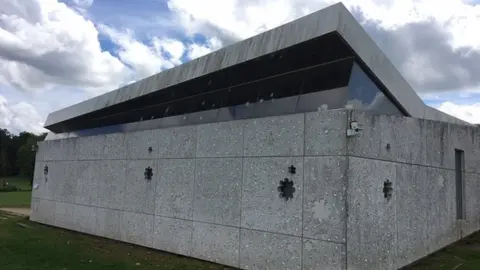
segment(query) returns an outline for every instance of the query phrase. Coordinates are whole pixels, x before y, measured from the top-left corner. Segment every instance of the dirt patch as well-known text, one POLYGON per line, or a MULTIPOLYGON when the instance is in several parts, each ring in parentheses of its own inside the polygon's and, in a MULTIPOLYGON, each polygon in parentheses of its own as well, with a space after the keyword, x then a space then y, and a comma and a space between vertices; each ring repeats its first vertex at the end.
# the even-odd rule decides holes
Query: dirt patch
POLYGON ((3 211, 14 215, 25 216, 29 216, 31 212, 31 209, 29 208, 0 208, 0 211, 3 211))

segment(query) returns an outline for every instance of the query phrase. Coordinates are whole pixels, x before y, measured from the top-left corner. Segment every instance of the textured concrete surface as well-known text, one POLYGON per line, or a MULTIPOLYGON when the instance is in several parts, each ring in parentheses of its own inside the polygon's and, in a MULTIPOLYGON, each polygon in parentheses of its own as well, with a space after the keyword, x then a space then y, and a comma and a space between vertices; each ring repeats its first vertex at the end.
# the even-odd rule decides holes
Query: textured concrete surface
POLYGON ((180 127, 164 129, 157 130, 155 134, 158 140, 158 158, 186 158, 195 157, 196 151, 196 138, 197 140, 196 127, 194 126, 189 126, 185 127, 180 127))
POLYGON ((428 168, 419 166, 412 166, 405 164, 397 164, 396 169, 397 179, 395 189, 396 196, 397 236, 397 241, 398 255, 396 259, 396 266, 407 265, 428 254, 428 238, 430 234, 429 227, 426 220, 429 215, 433 214, 429 209, 430 204, 428 194, 430 191, 428 180, 428 168))
POLYGON ((396 168, 394 163, 367 159, 350 157, 349 161, 348 178, 348 184, 347 207, 349 212, 347 220, 347 269, 395 269, 395 260, 397 253, 396 209, 396 196, 397 192, 394 192, 392 198, 388 202, 384 197, 382 190, 384 181, 388 179, 393 182, 393 186, 396 190, 396 168))
POLYGON ((125 190, 126 166, 126 160, 102 160, 95 163, 94 174, 98 179, 98 201, 97 206, 106 208, 115 209, 122 209, 125 190))
POLYGON ((343 110, 331 110, 333 111, 328 111, 308 113, 305 114, 305 155, 346 155, 346 139, 345 135, 347 126, 347 112, 343 110))
POLYGON ((160 159, 158 162, 158 174, 155 201, 155 214, 162 216, 187 219, 192 219, 193 211, 194 178, 195 166, 195 159, 160 159))
POLYGON ((296 156, 303 155, 304 151, 304 115, 302 114, 272 117, 254 119, 245 123, 244 146, 244 152, 245 156, 296 156))
POLYGON ((191 256, 192 254, 192 241, 193 225, 193 221, 189 220, 170 218, 158 216, 155 217, 154 232, 154 239, 153 246, 154 248, 178 254, 182 255, 191 256))
MULTIPOLYGON (((479 168, 479 129, 427 120, 377 115, 358 111, 334 110, 320 112, 156 130, 137 134, 113 134, 79 138, 75 140, 54 140, 41 144, 35 169, 31 219, 38 222, 246 269, 397 269, 480 229, 479 168), (456 220, 455 165, 455 148, 465 150, 465 220, 456 220), (54 153, 63 147, 70 150, 73 144, 79 152, 79 145, 87 146, 74 159, 60 160, 54 153), (287 201, 279 196, 278 186, 286 178, 294 182, 293 198, 287 201), (354 136, 346 137, 347 125, 355 119, 363 129, 354 136), (387 179, 392 182, 392 197, 388 201, 384 195, 384 183, 387 179), (147 167, 153 168, 152 180, 146 180, 144 174, 147 167), (293 165, 296 169, 293 175, 288 169, 293 165), (48 175, 44 175, 45 164, 49 167, 48 175), (152 144, 152 153, 147 152, 152 144)), ((73 158, 64 153, 60 158, 73 158)))
POLYGON ((197 157, 237 157, 243 155, 243 139, 244 121, 232 121, 234 122, 217 123, 202 125, 198 126, 197 133, 197 157))
POLYGON ((149 214, 153 214, 155 211, 155 198, 158 174, 157 165, 156 160, 128 160, 126 163, 125 179, 123 201, 123 210, 128 211, 149 214), (150 180, 146 179, 145 173, 147 168, 152 168, 152 176, 150 180))
POLYGON ((242 183, 242 158, 210 158, 206 159, 197 159, 195 166, 195 181, 193 205, 194 205, 193 216, 194 220, 224 225, 236 226, 240 226, 241 181, 242 183))
POLYGON ((239 267, 239 246, 240 230, 239 228, 210 224, 199 222, 193 222, 192 245, 192 256, 197 258, 211 261, 227 265, 239 267))
POLYGON ((303 211, 303 236, 309 238, 330 241, 340 242, 344 243, 346 239, 346 193, 347 181, 346 177, 347 163, 346 157, 330 157, 306 157, 304 167, 304 186, 303 211))
POLYGON ((317 240, 307 239, 303 239, 303 270, 315 270, 319 269, 326 270, 333 270, 346 269, 346 253, 345 244, 341 244, 317 240))
POLYGON ((255 231, 246 229, 241 229, 241 236, 240 259, 240 268, 245 269, 301 269, 301 256, 302 242, 301 238, 297 237, 271 233, 255 231))
POLYGON ((244 167, 242 197, 242 217, 241 222, 243 228, 255 229, 265 231, 300 236, 302 235, 303 165, 303 157, 270 157, 268 158, 245 158, 244 167), (293 194, 293 198, 287 201, 279 197, 278 187, 285 178, 287 178, 294 183, 295 192, 293 194), (292 175, 288 173, 288 167, 292 165, 296 167, 296 174, 292 175))

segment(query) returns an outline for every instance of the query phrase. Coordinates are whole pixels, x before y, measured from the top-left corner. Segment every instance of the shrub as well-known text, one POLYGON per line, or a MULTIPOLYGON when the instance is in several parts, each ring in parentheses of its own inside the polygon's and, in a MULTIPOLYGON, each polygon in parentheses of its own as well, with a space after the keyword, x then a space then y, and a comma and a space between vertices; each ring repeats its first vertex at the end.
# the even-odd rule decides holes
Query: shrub
POLYGON ((0 188, 0 192, 11 192, 18 191, 18 188, 16 186, 12 186, 8 185, 8 186, 3 187, 5 188, 0 188))

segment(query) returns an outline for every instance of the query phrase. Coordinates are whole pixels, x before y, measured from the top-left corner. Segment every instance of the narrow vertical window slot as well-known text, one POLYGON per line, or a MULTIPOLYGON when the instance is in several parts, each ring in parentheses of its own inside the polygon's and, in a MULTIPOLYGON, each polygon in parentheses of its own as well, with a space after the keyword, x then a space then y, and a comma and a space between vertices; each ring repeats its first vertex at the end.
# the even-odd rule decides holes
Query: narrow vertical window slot
POLYGON ((465 219, 465 187, 464 174, 465 168, 464 155, 464 151, 459 149, 455 149, 455 172, 456 182, 455 180, 456 186, 456 207, 457 219, 465 219))

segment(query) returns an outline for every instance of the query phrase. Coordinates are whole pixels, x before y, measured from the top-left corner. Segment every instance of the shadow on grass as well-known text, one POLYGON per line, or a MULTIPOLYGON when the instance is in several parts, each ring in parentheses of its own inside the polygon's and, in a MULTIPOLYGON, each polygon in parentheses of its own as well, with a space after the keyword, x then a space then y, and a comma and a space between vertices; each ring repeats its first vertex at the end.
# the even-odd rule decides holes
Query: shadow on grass
POLYGON ((209 269, 217 270, 232 269, 225 266, 154 250, 107 239, 101 238, 30 222, 28 218, 13 216, 0 212, 0 269, 30 269, 40 270, 63 269, 73 270, 94 269, 106 269, 125 270, 134 269, 138 270, 149 269, 182 269, 186 270, 209 269))
POLYGON ((406 267, 402 268, 402 270, 475 270, 480 270, 480 232, 476 232, 468 237, 438 251, 406 267))

